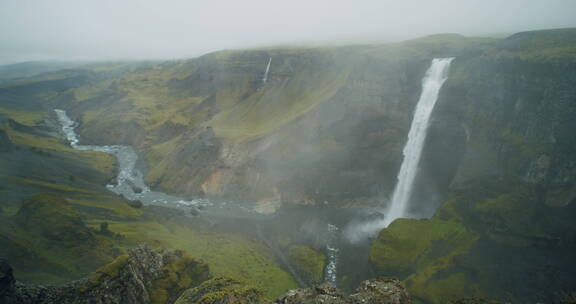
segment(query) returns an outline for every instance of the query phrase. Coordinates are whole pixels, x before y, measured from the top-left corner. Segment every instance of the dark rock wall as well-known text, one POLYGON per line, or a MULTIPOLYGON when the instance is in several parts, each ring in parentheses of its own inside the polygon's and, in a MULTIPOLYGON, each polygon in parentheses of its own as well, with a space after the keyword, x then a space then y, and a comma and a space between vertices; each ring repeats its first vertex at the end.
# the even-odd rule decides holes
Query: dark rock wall
MULTIPOLYGON (((566 31, 522 33, 480 48, 463 51, 453 62, 449 78, 441 92, 425 154, 437 154, 447 168, 454 168, 456 172, 447 192, 447 199, 430 220, 401 220, 382 231, 372 247, 371 259, 381 275, 401 274, 410 293, 426 303, 453 300, 466 294, 513 302, 560 302, 573 292, 576 264, 568 257, 576 252, 574 219, 576 195, 576 139, 574 135, 576 107, 576 64, 573 40, 565 38, 566 31), (440 131, 435 128, 439 125, 450 126, 440 131)), ((426 167, 441 165, 426 158, 426 167)))

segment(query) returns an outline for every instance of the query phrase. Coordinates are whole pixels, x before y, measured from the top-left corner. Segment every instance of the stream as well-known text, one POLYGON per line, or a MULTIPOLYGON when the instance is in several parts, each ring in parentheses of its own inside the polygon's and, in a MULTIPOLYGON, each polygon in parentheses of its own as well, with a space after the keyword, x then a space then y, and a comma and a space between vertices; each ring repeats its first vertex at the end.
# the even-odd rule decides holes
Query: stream
POLYGON ((75 130, 78 125, 75 121, 70 118, 64 110, 54 109, 62 128, 62 132, 73 149, 85 151, 95 151, 107 153, 115 157, 118 165, 118 174, 116 178, 105 187, 109 190, 129 200, 138 200, 147 205, 156 205, 186 210, 193 208, 200 208, 205 215, 224 217, 262 219, 269 218, 269 216, 262 215, 250 209, 240 205, 223 201, 215 202, 201 198, 187 199, 157 191, 153 191, 145 182, 143 173, 135 167, 139 156, 133 147, 121 145, 83 145, 79 144, 80 140, 75 130))

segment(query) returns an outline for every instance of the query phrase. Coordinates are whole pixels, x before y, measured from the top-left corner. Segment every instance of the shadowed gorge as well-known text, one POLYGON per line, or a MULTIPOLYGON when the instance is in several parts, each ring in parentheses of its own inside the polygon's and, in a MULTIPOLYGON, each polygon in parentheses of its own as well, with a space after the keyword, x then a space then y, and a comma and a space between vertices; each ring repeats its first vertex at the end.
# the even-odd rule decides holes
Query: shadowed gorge
POLYGON ((342 46, 273 47, 217 51, 192 59, 147 61, 31 63, 0 67, 0 302, 15 303, 417 303, 572 303, 576 292, 576 136, 576 29, 526 31, 499 38, 441 34, 398 42, 342 46))

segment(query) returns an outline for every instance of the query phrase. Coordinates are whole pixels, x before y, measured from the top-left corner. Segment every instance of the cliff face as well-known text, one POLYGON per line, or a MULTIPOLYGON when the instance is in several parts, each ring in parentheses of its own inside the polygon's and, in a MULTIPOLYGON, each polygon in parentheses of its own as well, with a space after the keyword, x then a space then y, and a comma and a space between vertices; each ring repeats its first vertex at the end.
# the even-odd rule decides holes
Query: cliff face
MULTIPOLYGON (((319 103, 298 117, 259 137, 245 141, 224 143, 232 154, 225 154, 223 158, 225 165, 220 195, 233 194, 244 200, 260 200, 275 196, 285 203, 313 204, 326 201, 336 204, 353 203, 360 200, 364 203, 382 194, 382 183, 387 191, 393 182, 402 143, 402 134, 410 120, 406 104, 415 102, 414 91, 407 87, 418 82, 415 75, 420 74, 425 65, 418 62, 383 62, 366 55, 359 58, 345 58, 351 66, 345 81, 339 84, 333 95, 319 103)), ((271 81, 274 81, 274 72, 271 72, 271 81)))
MULTIPOLYGON (((401 159, 401 151, 419 93, 423 75, 432 57, 458 54, 464 48, 485 43, 485 39, 474 39, 453 35, 439 35, 398 44, 308 49, 274 49, 219 52, 184 61, 87 67, 50 73, 0 87, 0 97, 22 107, 57 107, 66 109, 80 124, 81 139, 88 143, 103 144, 129 144, 139 149, 142 167, 146 168, 148 182, 157 189, 177 194, 258 202, 263 210, 273 211, 282 203, 313 204, 326 201, 340 205, 377 204, 390 194, 401 159), (270 68, 264 82, 264 74, 269 60, 270 68), (9 99, 18 95, 18 103, 9 99)), ((454 173, 453 167, 441 166, 443 177, 423 180, 424 195, 445 188, 454 173)), ((425 213, 430 215, 439 199, 425 213)), ((443 133, 451 127, 438 125, 443 133)))
MULTIPOLYGON (((574 217, 576 194, 576 144, 574 133, 576 126, 572 118, 576 113, 575 32, 562 30, 517 34, 488 46, 463 52, 453 63, 450 76, 441 94, 434 116, 435 120, 426 153, 430 155, 442 133, 434 130, 436 124, 450 125, 463 141, 462 157, 455 162, 457 173, 451 183, 448 197, 431 220, 399 220, 381 232, 372 249, 371 259, 381 274, 401 276, 414 296, 425 301, 436 302, 452 300, 465 294, 490 297, 513 302, 560 301, 573 291, 575 264, 569 257, 576 250, 574 217)), ((445 153, 454 154, 452 146, 444 146, 445 153)))
MULTIPOLYGON (((168 192, 259 203, 263 209, 272 211, 279 206, 278 202, 312 204, 326 201, 338 205, 377 204, 390 195, 401 160, 401 151, 421 86, 421 80, 433 57, 458 54, 462 48, 485 43, 480 39, 470 39, 454 35, 443 35, 399 44, 388 45, 308 49, 280 49, 219 52, 188 61, 141 65, 94 78, 95 82, 65 91, 49 98, 47 103, 64 108, 81 123, 80 132, 84 141, 101 144, 124 143, 139 148, 143 160, 141 165, 147 168, 147 181, 156 188, 168 192), (272 58, 267 79, 263 80, 267 62, 272 58)), ((454 174, 454 168, 446 165, 427 169, 434 179, 422 179, 423 196, 445 188, 454 174)), ((440 164, 451 157, 439 153, 430 156, 440 164)), ((450 134, 451 126, 438 125, 439 133, 450 134)), ((431 215, 440 198, 423 213, 431 215)))
POLYGON ((574 83, 576 83, 575 58, 570 56, 556 57, 547 53, 555 54, 559 50, 574 48, 574 44, 559 37, 567 46, 547 46, 531 53, 521 45, 540 40, 555 33, 542 32, 538 35, 531 33, 516 34, 480 54, 468 54, 457 59, 442 97, 439 112, 443 109, 450 109, 451 113, 444 116, 449 119, 454 117, 467 134, 468 148, 455 183, 463 183, 470 179, 489 176, 518 177, 530 183, 542 183, 548 186, 559 186, 575 183, 575 160, 576 143, 572 131, 576 129, 576 124, 571 118, 576 112, 574 83))

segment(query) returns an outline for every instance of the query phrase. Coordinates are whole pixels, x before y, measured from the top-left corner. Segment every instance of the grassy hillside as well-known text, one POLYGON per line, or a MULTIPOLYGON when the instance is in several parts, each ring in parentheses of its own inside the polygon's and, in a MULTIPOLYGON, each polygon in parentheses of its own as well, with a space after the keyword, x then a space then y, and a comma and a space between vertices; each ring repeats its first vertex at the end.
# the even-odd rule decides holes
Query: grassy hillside
POLYGON ((155 248, 183 249, 210 264, 213 275, 230 277, 261 287, 268 298, 272 298, 296 286, 289 274, 277 266, 274 258, 263 245, 244 235, 214 228, 202 220, 183 217, 181 213, 164 208, 132 207, 123 199, 106 191, 104 186, 115 174, 113 158, 103 153, 73 150, 61 139, 55 137, 53 115, 48 112, 32 112, 2 108, 3 121, 0 130, 4 140, 0 140, 0 179, 1 183, 0 234, 0 256, 7 258, 14 267, 18 278, 24 282, 43 283, 60 283, 79 278, 110 262, 127 249, 145 242, 155 248))
POLYGON ((538 200, 538 188, 523 182, 477 181, 453 193, 431 220, 398 220, 381 232, 372 248, 371 258, 381 274, 397 276, 403 278, 411 294, 423 303, 436 303, 455 300, 464 296, 473 297, 495 298, 501 301, 530 302, 537 298, 550 302, 560 299, 571 289, 574 283, 572 275, 576 268, 570 257, 576 248, 570 240, 576 233, 576 228, 571 222, 574 212, 574 204, 561 207, 551 207, 538 200))

